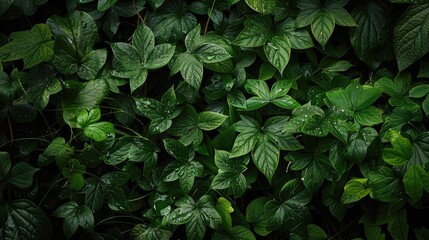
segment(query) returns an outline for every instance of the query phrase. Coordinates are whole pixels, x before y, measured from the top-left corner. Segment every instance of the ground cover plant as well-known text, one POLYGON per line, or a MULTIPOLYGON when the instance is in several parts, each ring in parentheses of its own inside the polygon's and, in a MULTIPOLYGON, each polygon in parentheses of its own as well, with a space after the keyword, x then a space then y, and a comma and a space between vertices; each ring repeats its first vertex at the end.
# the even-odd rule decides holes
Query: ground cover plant
POLYGON ((429 239, 429 226, 426 220, 429 213, 429 124, 429 4, 422 0, 297 0, 64 0, 2 0, 0 7, 0 239, 223 239, 267 239, 320 240, 324 239, 419 240, 429 239))

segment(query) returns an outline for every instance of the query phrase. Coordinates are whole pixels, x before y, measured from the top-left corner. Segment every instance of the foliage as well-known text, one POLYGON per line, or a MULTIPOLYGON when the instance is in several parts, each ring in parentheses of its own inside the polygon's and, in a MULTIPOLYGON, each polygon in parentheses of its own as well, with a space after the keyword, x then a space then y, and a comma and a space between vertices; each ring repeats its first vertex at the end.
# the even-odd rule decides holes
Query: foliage
POLYGON ((329 239, 429 239, 429 228, 423 220, 429 212, 429 55, 429 3, 425 1, 374 0, 364 1, 334 0, 132 0, 69 0, 65 1, 29 0, 5 0, 0 3, 0 211, 0 239, 266 239, 316 240, 329 239))

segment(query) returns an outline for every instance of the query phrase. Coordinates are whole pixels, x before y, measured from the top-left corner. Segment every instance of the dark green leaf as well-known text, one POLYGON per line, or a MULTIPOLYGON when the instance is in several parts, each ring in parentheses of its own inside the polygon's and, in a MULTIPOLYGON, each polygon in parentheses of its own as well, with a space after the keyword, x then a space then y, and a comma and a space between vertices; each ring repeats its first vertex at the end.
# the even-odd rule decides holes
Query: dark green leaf
POLYGON ((249 7, 250 7, 254 10, 262 14, 270 14, 274 11, 276 4, 276 0, 245 0, 245 1, 249 7))
POLYGON ((9 172, 11 168, 11 164, 10 155, 8 152, 5 152, 1 151, 0 154, 0 180, 1 180, 5 179, 9 172))
POLYGON ((63 223, 63 229, 64 233, 69 240, 77 230, 79 226, 80 226, 87 230, 91 230, 94 226, 94 217, 92 212, 87 206, 83 205, 79 206, 76 202, 71 201, 64 204, 57 208, 53 214, 53 216, 60 218, 64 218, 63 223))
POLYGON ((394 29, 394 36, 393 40, 395 53, 399 70, 400 71, 404 70, 418 60, 427 53, 429 52, 429 46, 425 43, 429 41, 429 35, 427 34, 429 30, 429 24, 427 20, 429 12, 429 2, 424 4, 416 4, 412 5, 404 11, 402 15, 397 22, 394 29))
POLYGON ((33 177, 34 173, 40 170, 40 169, 32 167, 31 165, 25 162, 20 162, 15 165, 12 168, 9 173, 8 178, 8 182, 17 187, 23 189, 27 188, 31 186, 33 182, 33 177))
POLYGON ((214 112, 205 111, 198 114, 198 122, 197 124, 199 128, 203 130, 208 131, 215 129, 222 125, 227 118, 227 116, 214 112))
POLYGON ((316 39, 321 45, 323 47, 325 46, 332 34, 335 26, 335 18, 330 12, 322 10, 320 10, 313 19, 311 23, 311 28, 313 35, 316 39))
POLYGON ((371 191, 370 193, 371 197, 377 200, 384 202, 392 202, 399 199, 403 197, 404 193, 403 186, 401 180, 394 171, 393 169, 383 166, 379 166, 374 169, 371 169, 368 174, 368 184, 371 191))
POLYGON ((6 206, 7 219, 3 226, 3 234, 4 239, 24 240, 27 239, 52 239, 53 230, 52 225, 48 216, 38 207, 31 201, 24 199, 9 202, 6 206))
POLYGON ((170 239, 172 234, 169 230, 165 230, 157 227, 150 226, 143 224, 138 224, 133 227, 131 231, 130 236, 132 240, 144 240, 148 239, 153 240, 168 240, 170 239))
POLYGON ((291 53, 291 44, 289 38, 289 37, 282 35, 278 36, 275 36, 269 39, 264 46, 264 51, 270 63, 277 68, 280 73, 281 75, 289 61, 291 53))
POLYGON ((53 59, 54 54, 53 47, 55 42, 51 39, 52 35, 48 25, 44 24, 37 24, 29 31, 14 32, 10 37, 11 41, 5 45, 0 48, 0 61, 4 62, 9 61, 14 61, 20 59, 24 59, 24 69, 31 68, 43 62, 47 62, 53 59))
POLYGON ((264 135, 255 146, 255 147, 252 151, 252 157, 253 161, 258 169, 266 176, 269 182, 271 182, 273 176, 276 170, 278 165, 280 152, 276 145, 272 142, 264 135))

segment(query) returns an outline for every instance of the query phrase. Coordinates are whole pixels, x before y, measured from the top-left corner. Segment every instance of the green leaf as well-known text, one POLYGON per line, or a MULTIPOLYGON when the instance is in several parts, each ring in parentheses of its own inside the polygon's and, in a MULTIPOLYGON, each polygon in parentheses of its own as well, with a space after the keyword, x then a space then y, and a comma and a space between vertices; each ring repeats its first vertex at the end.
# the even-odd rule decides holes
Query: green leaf
POLYGON ((221 217, 214 207, 210 196, 204 195, 196 203, 192 198, 188 196, 185 197, 176 202, 177 208, 167 216, 168 222, 175 225, 179 225, 187 223, 186 228, 187 237, 190 239, 203 239, 206 231, 206 226, 213 228, 215 228, 220 225, 222 221, 221 217))
POLYGON ((220 46, 213 44, 203 44, 203 45, 197 48, 193 53, 198 59, 205 63, 213 63, 220 62, 227 59, 231 58, 231 56, 225 49, 220 46))
POLYGON ((32 202, 26 199, 21 199, 19 200, 15 200, 8 203, 6 205, 7 218, 2 228, 2 236, 5 239, 23 240, 28 239, 51 239, 53 234, 53 230, 51 222, 49 218, 44 211, 43 211, 32 202))
POLYGON ((228 116, 223 115, 215 112, 206 111, 198 114, 198 122, 197 124, 199 128, 203 130, 208 131, 215 129, 222 125, 227 118, 228 116))
POLYGON ((258 143, 256 143, 255 147, 252 151, 252 157, 253 161, 258 169, 266 176, 269 182, 271 182, 273 176, 277 168, 279 160, 280 151, 276 145, 272 142, 265 135, 261 137, 258 143))
POLYGON ((149 69, 157 69, 162 67, 168 64, 172 57, 175 51, 175 46, 170 44, 159 44, 161 45, 156 45, 149 55, 145 66, 149 69))
POLYGON ((370 189, 368 189, 367 183, 367 179, 363 178, 353 178, 348 181, 344 187, 344 191, 340 201, 344 204, 348 204, 360 201, 360 200, 366 196, 370 193, 370 189))
POLYGON ((270 14, 274 11, 276 4, 276 0, 245 0, 246 4, 251 8, 256 11, 262 14, 270 14))
POLYGON ((87 230, 92 230, 94 226, 94 217, 92 211, 88 207, 84 205, 80 205, 73 201, 69 201, 56 209, 53 214, 54 217, 63 218, 63 229, 64 233, 69 240, 77 230, 79 226, 80 226, 87 230))
POLYGON ((85 189, 85 204, 94 212, 98 211, 102 206, 104 202, 106 195, 107 189, 105 185, 100 179, 93 178, 89 178, 85 180, 87 185, 85 189))
POLYGON ((246 133, 244 132, 239 134, 236 138, 232 147, 231 153, 231 157, 235 157, 242 156, 252 151, 255 146, 259 140, 259 135, 261 135, 257 132, 248 132, 246 133))
POLYGON ((412 88, 409 92, 409 97, 414 98, 421 98, 429 94, 429 84, 421 84, 412 88))
POLYGON ((358 26, 354 28, 350 28, 349 35, 353 49, 355 53, 358 57, 361 60, 371 68, 374 69, 379 66, 380 62, 375 58, 373 52, 378 46, 378 38, 373 36, 378 36, 388 18, 387 11, 382 10, 385 6, 379 2, 368 1, 363 3, 353 10, 352 15, 355 20, 358 26))
POLYGON ((170 1, 169 4, 164 4, 153 14, 149 14, 147 24, 152 30, 156 39, 160 43, 171 42, 175 42, 184 39, 187 33, 196 26, 198 22, 196 18, 193 14, 186 10, 187 6, 186 2, 179 0, 181 1, 170 1))
POLYGON ((422 166, 416 165, 411 165, 408 169, 404 175, 403 179, 404 187, 406 192, 410 197, 413 202, 417 202, 423 195, 423 189, 427 192, 429 192, 429 174, 422 166))
POLYGON ((426 44, 429 40, 429 23, 427 20, 429 12, 429 2, 424 4, 414 4, 409 6, 403 13, 395 25, 393 36, 393 43, 399 71, 402 71, 411 65, 429 52, 429 46, 426 44))
POLYGON ((382 91, 392 97, 401 98, 402 98, 408 94, 408 90, 410 89, 411 80, 411 76, 410 74, 406 72, 402 72, 402 73, 397 75, 393 82, 390 78, 384 77, 378 80, 374 83, 374 87, 381 89, 382 91))
POLYGON ((25 31, 13 32, 10 37, 10 42, 4 45, 0 49, 0 61, 4 62, 9 61, 14 61, 19 59, 23 59, 24 63, 24 69, 28 69, 33 67, 43 62, 51 61, 54 55, 53 47, 55 42, 52 39, 52 35, 48 25, 44 24, 35 24, 30 31, 25 31))
POLYGON ((315 38, 320 44, 323 48, 325 46, 333 32, 335 25, 335 18, 330 12, 322 10, 320 10, 314 18, 311 23, 311 30, 315 38))
POLYGON ((73 149, 68 145, 63 137, 57 137, 50 143, 43 154, 46 156, 52 156, 58 158, 63 158, 73 152, 73 149))
POLYGON ((8 178, 8 182, 17 187, 23 189, 27 188, 31 186, 33 182, 33 177, 34 173, 40 170, 40 169, 32 167, 31 165, 26 162, 20 162, 15 165, 12 168, 9 173, 8 178))
POLYGON ((233 43, 239 46, 246 47, 256 47, 263 46, 267 40, 271 37, 272 33, 271 34, 272 23, 270 18, 257 15, 256 16, 250 15, 252 16, 247 17, 244 23, 244 28, 236 38, 233 43))
POLYGON ((86 136, 98 142, 103 141, 104 141, 108 138, 109 134, 114 133, 115 129, 112 123, 108 122, 100 122, 96 123, 93 123, 84 128, 84 132, 86 136))
POLYGON ((131 137, 123 137, 117 140, 110 150, 110 155, 105 161, 106 164, 111 165, 116 165, 126 160, 134 162, 144 162, 148 161, 148 162, 157 160, 157 155, 155 151, 155 148, 152 142, 146 139, 135 138, 131 137))
POLYGON ((301 10, 297 17, 296 22, 296 24, 297 28, 301 28, 310 25, 322 6, 319 0, 300 0, 298 1, 297 2, 297 7, 301 10))
POLYGON ((85 128, 86 127, 90 124, 95 123, 99 121, 101 117, 101 112, 100 108, 97 107, 90 110, 89 112, 86 110, 85 109, 81 111, 77 117, 77 122, 81 128, 85 128))
POLYGON ((98 0, 97 6, 97 10, 100 11, 106 11, 112 7, 118 0, 98 0))
POLYGON ((117 42, 115 43, 111 43, 110 45, 115 56, 122 65, 127 69, 135 69, 141 67, 140 62, 140 60, 138 50, 136 47, 127 43, 117 42))
POLYGON ((71 39, 71 43, 70 46, 74 53, 78 54, 80 59, 92 50, 93 45, 98 37, 98 32, 96 24, 93 18, 88 13, 81 11, 74 11, 65 17, 62 17, 54 15, 47 20, 47 23, 50 27, 53 34, 64 41, 68 42, 69 41, 64 39, 71 39))
POLYGON ((370 170, 367 175, 369 188, 371 191, 370 196, 375 199, 382 202, 393 202, 398 200, 402 198, 403 196, 404 189, 400 178, 394 170, 390 168, 383 166, 378 166, 375 168, 370 170))
POLYGON ((376 225, 369 225, 365 224, 364 227, 365 237, 366 235, 367 239, 374 240, 385 240, 385 235, 382 231, 381 227, 376 225))
POLYGON ((144 240, 148 239, 153 240, 169 240, 171 237, 172 233, 168 230, 163 229, 156 227, 150 226, 143 224, 136 224, 132 229, 130 233, 130 238, 133 240, 144 240))
POLYGON ((392 236, 394 236, 394 239, 403 240, 409 239, 408 235, 409 229, 409 225, 407 219, 407 210, 403 209, 390 216, 389 215, 390 220, 388 224, 387 228, 391 235, 392 236))
POLYGON ((63 117, 65 122, 73 127, 76 127, 76 123, 74 119, 82 109, 91 109, 97 106, 104 98, 109 92, 109 87, 105 80, 101 79, 96 79, 82 84, 72 81, 66 83, 66 86, 70 87, 64 92, 67 93, 62 96, 63 117))
POLYGON ((289 61, 291 53, 291 43, 289 39, 289 37, 282 35, 278 36, 275 36, 269 39, 264 46, 264 51, 270 63, 277 68, 281 75, 283 72, 285 68, 289 61))
POLYGON ((194 88, 198 90, 200 87, 201 82, 203 77, 203 65, 194 55, 188 54, 183 54, 184 57, 177 60, 175 61, 182 61, 182 66, 180 70, 182 76, 187 83, 194 88))
POLYGON ((271 231, 267 230, 267 226, 268 220, 266 216, 266 213, 264 209, 264 205, 272 198, 266 197, 261 197, 253 199, 247 206, 246 209, 246 220, 253 225, 254 231, 258 234, 262 236, 264 236, 268 235, 271 231))
POLYGON ((218 198, 217 203, 215 207, 216 211, 218 212, 222 219, 222 224, 223 228, 227 231, 231 231, 232 229, 232 219, 230 213, 234 212, 234 208, 232 207, 231 202, 227 201, 229 200, 223 197, 219 197, 221 198, 218 198))
POLYGON ((383 135, 391 130, 401 131, 402 127, 407 124, 410 123, 414 122, 418 122, 422 120, 422 115, 421 110, 419 105, 412 103, 408 103, 404 105, 399 107, 394 108, 392 112, 386 117, 384 122, 380 131, 380 135, 383 135))
POLYGON ((409 140, 406 138, 402 136, 394 130, 389 131, 390 137, 390 141, 393 147, 394 148, 384 148, 382 154, 383 159, 385 162, 394 166, 398 166, 402 165, 406 163, 411 159, 413 152, 413 148, 409 140))
POLYGON ((373 103, 380 97, 382 93, 379 89, 366 85, 360 85, 356 83, 353 83, 348 85, 345 89, 340 89, 329 92, 326 93, 328 99, 338 107, 347 111, 351 111, 352 112, 364 109, 368 107, 373 103))
POLYGON ((374 106, 369 106, 369 107, 356 111, 354 115, 354 118, 356 122, 364 126, 371 126, 383 123, 383 119, 382 115, 381 110, 380 110, 374 106))

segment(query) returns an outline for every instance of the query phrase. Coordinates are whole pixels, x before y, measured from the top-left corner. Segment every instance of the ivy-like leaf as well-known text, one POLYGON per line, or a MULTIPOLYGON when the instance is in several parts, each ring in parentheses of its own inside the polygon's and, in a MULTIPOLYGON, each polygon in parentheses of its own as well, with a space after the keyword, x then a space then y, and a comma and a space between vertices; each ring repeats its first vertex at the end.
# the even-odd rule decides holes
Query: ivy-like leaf
POLYGON ((8 182, 17 187, 20 188, 24 189, 30 187, 33 182, 33 174, 40 170, 39 169, 33 167, 29 164, 25 162, 20 162, 15 165, 12 168, 9 173, 8 178, 8 182))
POLYGON ((417 202, 422 196, 423 194, 423 190, 424 190, 429 193, 429 174, 422 166, 416 165, 411 165, 408 169, 403 178, 404 187, 406 192, 410 197, 413 202, 417 202))

